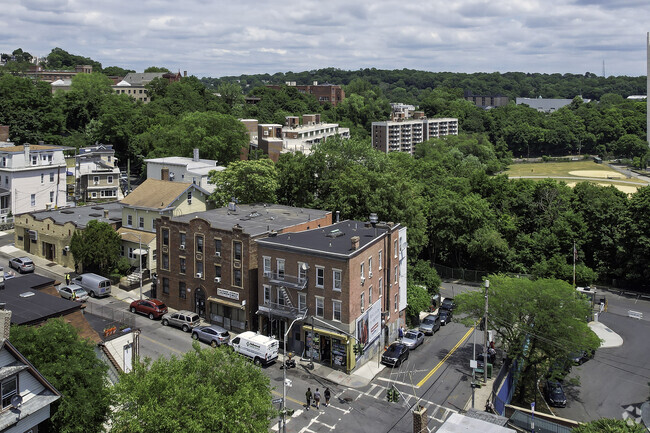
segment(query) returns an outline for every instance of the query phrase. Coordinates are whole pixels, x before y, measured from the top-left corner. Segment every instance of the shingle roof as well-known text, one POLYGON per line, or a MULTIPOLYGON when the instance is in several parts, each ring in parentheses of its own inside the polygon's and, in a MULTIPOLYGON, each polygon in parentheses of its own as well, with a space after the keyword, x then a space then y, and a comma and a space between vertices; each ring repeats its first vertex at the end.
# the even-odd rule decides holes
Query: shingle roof
POLYGON ((137 84, 135 85, 145 84, 151 81, 156 78, 162 78, 165 73, 128 73, 123 80, 132 85, 137 84))
MULTIPOLYGON (((37 145, 29 144, 30 151, 33 151, 62 150, 68 150, 73 148, 66 146, 46 145, 37 145)), ((0 152, 20 153, 24 152, 24 145, 18 145, 16 146, 12 146, 0 147, 0 152)))
POLYGON ((176 199, 180 196, 188 189, 193 188, 208 195, 209 193, 196 185, 187 183, 166 181, 149 178, 147 179, 120 202, 124 205, 155 209, 165 209, 171 206, 176 199))
POLYGON ((122 220, 122 204, 119 202, 105 202, 107 203, 95 204, 86 206, 70 207, 54 210, 34 212, 29 213, 35 220, 40 221, 50 218, 57 224, 63 225, 68 222, 72 222, 79 228, 84 228, 92 220, 96 220, 100 222, 105 222, 109 224, 113 224, 122 220), (104 211, 108 211, 108 218, 104 217, 104 211))

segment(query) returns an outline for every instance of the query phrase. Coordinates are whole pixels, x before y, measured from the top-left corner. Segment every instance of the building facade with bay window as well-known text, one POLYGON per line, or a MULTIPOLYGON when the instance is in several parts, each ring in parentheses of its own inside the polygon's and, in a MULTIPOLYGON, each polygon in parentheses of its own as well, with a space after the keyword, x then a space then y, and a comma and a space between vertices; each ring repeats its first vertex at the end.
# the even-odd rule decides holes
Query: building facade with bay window
POLYGON ((233 331, 257 330, 258 271, 257 246, 254 240, 280 233, 300 231, 330 225, 332 221, 332 212, 270 204, 239 205, 232 203, 227 207, 179 216, 162 216, 157 227, 158 274, 157 279, 158 297, 172 308, 194 311, 208 321, 233 331))
POLYGON ((286 342, 288 350, 328 366, 348 372, 372 358, 383 348, 383 344, 396 338, 399 325, 404 323, 404 310, 406 306, 406 228, 394 223, 378 223, 374 225, 363 221, 343 221, 332 225, 294 233, 287 233, 257 240, 258 278, 260 283, 259 300, 260 332, 275 336, 282 341, 289 325, 296 319, 300 319, 290 331, 286 342), (358 342, 364 346, 364 355, 354 354, 353 347, 358 342))

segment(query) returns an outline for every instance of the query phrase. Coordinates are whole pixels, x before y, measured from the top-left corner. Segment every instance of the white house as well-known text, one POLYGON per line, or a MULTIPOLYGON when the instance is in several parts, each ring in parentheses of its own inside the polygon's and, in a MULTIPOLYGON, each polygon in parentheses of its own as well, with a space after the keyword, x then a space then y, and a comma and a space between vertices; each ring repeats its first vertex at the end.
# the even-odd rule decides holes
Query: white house
POLYGON ((0 430, 4 433, 22 433, 30 431, 38 431, 38 424, 50 418, 50 405, 62 396, 8 340, 11 312, 6 310, 0 310, 0 322, 2 326, 0 340, 0 430))
POLYGON ((77 156, 76 154, 76 171, 75 175, 77 188, 77 193, 82 201, 111 200, 120 200, 124 198, 120 185, 120 172, 112 145, 99 144, 94 146, 80 148, 77 156))
POLYGON ((192 158, 182 157, 169 157, 149 159, 145 159, 147 166, 147 179, 153 179, 195 184, 210 193, 214 191, 215 185, 208 183, 209 177, 209 172, 214 170, 219 171, 225 170, 224 166, 218 166, 216 160, 202 159, 199 158, 199 149, 194 149, 192 158))
POLYGON ((10 213, 14 215, 65 206, 67 205, 66 190, 66 164, 63 151, 72 148, 63 146, 45 145, 41 142, 37 145, 26 144, 17 146, 9 142, 0 142, 0 221, 6 221, 10 213))

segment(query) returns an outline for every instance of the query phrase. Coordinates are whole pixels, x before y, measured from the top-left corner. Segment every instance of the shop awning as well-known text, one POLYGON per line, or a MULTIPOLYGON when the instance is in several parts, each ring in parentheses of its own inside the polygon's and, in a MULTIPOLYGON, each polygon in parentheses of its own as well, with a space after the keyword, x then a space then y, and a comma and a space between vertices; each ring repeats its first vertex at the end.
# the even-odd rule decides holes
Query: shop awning
POLYGON ((148 252, 148 250, 144 249, 134 249, 132 254, 135 255, 141 255, 139 256, 146 255, 148 252))
POLYGON ((214 297, 208 297, 208 301, 218 303, 243 310, 246 307, 242 305, 234 302, 229 301, 214 297))
POLYGON ((273 316, 281 317, 293 320, 299 317, 302 317, 293 312, 285 310, 270 307, 262 305, 259 308, 257 312, 258 315, 267 315, 271 314, 273 316))
MULTIPOLYGON (((322 334, 320 335, 325 335, 346 341, 350 338, 347 335, 336 332, 337 331, 322 329, 324 328, 314 327, 313 329, 315 333, 322 334)), ((303 329, 306 331, 311 332, 313 326, 309 325, 305 325, 307 324, 303 325, 303 329)))

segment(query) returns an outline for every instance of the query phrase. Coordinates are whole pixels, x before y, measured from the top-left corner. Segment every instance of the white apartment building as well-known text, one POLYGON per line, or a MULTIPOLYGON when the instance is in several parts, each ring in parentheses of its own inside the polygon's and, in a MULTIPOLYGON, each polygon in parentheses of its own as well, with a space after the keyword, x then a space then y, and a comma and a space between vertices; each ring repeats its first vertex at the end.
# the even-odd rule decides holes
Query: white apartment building
POLYGON ((145 159, 147 166, 147 179, 152 179, 163 180, 186 183, 192 183, 211 193, 215 190, 215 185, 208 183, 209 177, 209 173, 214 170, 219 171, 225 170, 225 167, 217 165, 217 160, 199 159, 199 149, 193 149, 193 158, 181 157, 165 157, 161 158, 145 159))
POLYGON ((66 191, 66 163, 63 151, 73 149, 69 147, 46 145, 41 142, 37 145, 26 144, 17 146, 9 142, 0 142, 0 221, 7 221, 9 214, 14 215, 59 207, 67 206, 66 191))
POLYGON ((399 121, 385 121, 372 123, 372 147, 385 153, 397 151, 406 152, 412 155, 415 151, 416 145, 430 139, 450 135, 458 135, 458 119, 454 118, 437 118, 433 119, 421 118, 399 121))
POLYGON ((311 147, 316 144, 332 136, 339 136, 344 139, 350 139, 350 133, 349 128, 341 128, 338 124, 330 123, 321 123, 320 114, 307 114, 302 116, 302 124, 300 124, 298 116, 287 116, 285 124, 282 128, 283 144, 282 152, 294 152, 299 151, 306 154, 311 153, 311 147))
POLYGON ((107 145, 102 144, 78 149, 79 153, 75 156, 75 165, 76 171, 75 175, 78 198, 83 201, 112 200, 120 200, 124 198, 123 192, 120 187, 120 172, 112 145, 107 145))

